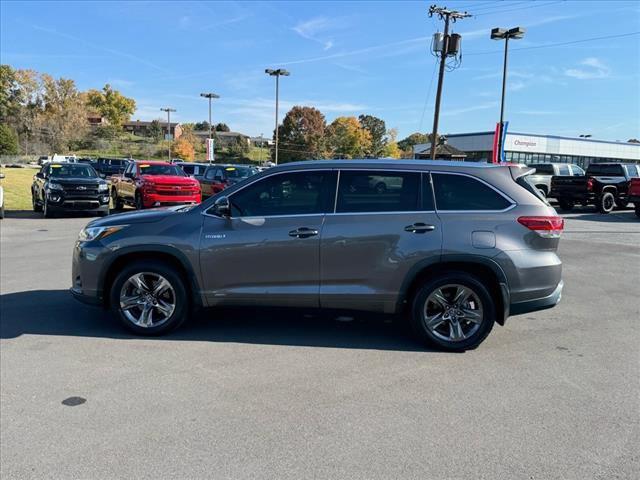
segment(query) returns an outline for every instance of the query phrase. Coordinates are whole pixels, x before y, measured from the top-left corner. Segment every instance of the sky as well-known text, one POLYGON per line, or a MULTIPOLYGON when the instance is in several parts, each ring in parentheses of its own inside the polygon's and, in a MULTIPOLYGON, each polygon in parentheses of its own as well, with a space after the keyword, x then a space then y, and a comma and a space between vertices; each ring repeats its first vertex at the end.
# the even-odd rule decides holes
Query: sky
MULTIPOLYGON (((116 2, 0 1, 0 61, 15 68, 27 68, 75 80, 79 89, 102 88, 106 82, 137 101, 136 120, 162 119, 161 106, 177 109, 171 118, 184 123, 208 119, 207 101, 198 95, 202 92, 216 92, 221 98, 214 101, 213 121, 226 123, 234 130, 254 136, 272 136, 274 122, 275 82, 263 69, 283 67, 292 73, 280 81, 280 118, 295 104, 318 107, 329 122, 339 116, 370 114, 381 118, 403 138, 413 132, 431 132, 437 80, 436 59, 430 52, 432 34, 443 29, 443 21, 428 16, 429 2, 205 2, 116 2)), ((453 24, 453 32, 462 34, 462 60, 458 68, 445 74, 439 132, 446 133, 493 131, 499 118, 504 42, 489 39, 491 27, 525 27, 525 38, 510 42, 505 114, 510 131, 567 136, 592 135, 594 139, 625 141, 640 135, 640 1, 485 1, 453 0, 441 5, 473 14, 453 24), (561 45, 579 40, 635 33, 628 36, 561 45)))

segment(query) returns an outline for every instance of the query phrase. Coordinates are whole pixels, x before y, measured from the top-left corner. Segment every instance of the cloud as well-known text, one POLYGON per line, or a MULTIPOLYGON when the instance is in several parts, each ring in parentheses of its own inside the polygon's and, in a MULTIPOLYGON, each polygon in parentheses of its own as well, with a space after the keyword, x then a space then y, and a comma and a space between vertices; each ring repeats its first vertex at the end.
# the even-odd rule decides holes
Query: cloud
POLYGON ((112 78, 105 82, 113 86, 124 88, 134 86, 135 82, 123 79, 116 78, 112 78))
POLYGON ((577 68, 565 69, 564 73, 567 76, 581 80, 607 78, 611 76, 611 69, 596 57, 589 57, 581 61, 580 65, 587 68, 577 68))
POLYGON ((328 31, 343 27, 345 23, 343 19, 335 18, 322 17, 316 17, 306 21, 300 22, 291 29, 303 38, 313 41, 322 45, 325 52, 334 46, 334 40, 324 35, 328 31))
POLYGON ((451 109, 447 110, 442 113, 443 116, 454 116, 475 111, 477 111, 495 108, 499 105, 498 102, 490 102, 477 105, 455 109, 451 109))

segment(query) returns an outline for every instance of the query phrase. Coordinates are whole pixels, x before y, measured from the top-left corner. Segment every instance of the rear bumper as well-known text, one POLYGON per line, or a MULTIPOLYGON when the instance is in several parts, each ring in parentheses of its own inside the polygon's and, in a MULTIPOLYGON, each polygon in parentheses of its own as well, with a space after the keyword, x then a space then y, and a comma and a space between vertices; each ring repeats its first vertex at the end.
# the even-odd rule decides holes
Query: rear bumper
POLYGON ((511 303, 509 309, 509 313, 511 316, 518 315, 551 308, 558 304, 562 298, 563 281, 561 280, 554 291, 549 295, 541 298, 515 303, 511 303))

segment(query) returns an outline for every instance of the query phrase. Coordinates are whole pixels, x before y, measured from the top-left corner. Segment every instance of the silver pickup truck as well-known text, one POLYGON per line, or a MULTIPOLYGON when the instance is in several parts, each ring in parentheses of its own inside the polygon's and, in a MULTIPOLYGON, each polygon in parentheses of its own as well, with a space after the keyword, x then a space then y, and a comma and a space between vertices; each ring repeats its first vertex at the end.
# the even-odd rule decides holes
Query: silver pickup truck
POLYGON ((585 175, 584 169, 574 164, 558 163, 538 163, 536 164, 529 164, 528 167, 536 169, 535 173, 530 176, 530 183, 532 184, 546 197, 548 196, 551 189, 551 178, 554 176, 576 176, 585 175))

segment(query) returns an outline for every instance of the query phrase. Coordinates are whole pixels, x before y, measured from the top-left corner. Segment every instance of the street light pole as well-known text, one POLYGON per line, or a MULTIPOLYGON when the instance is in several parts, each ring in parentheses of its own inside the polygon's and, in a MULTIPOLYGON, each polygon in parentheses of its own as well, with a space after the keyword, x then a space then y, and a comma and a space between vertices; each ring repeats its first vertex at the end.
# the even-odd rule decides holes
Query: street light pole
MULTIPOLYGON (((171 124, 170 120, 170 116, 171 112, 176 112, 176 109, 171 108, 169 107, 165 107, 167 108, 162 108, 159 110, 164 111, 167 113, 167 130, 168 140, 170 141, 171 134, 170 129, 171 124)), ((168 153, 168 157, 169 163, 171 160, 171 145, 169 142, 168 153)))
POLYGON ((508 57, 508 47, 509 39, 519 39, 523 38, 526 29, 519 27, 508 29, 494 28, 491 32, 491 39, 496 40, 504 39, 505 41, 502 84, 501 101, 500 117, 497 155, 501 157, 497 160, 502 161, 502 151, 504 147, 503 143, 504 131, 504 112, 506 88, 508 57))
MULTIPOLYGON (((209 126, 209 140, 213 139, 212 138, 212 99, 216 99, 221 97, 220 96, 214 93, 210 92, 208 93, 201 93, 200 96, 208 99, 209 109, 208 111, 209 115, 209 122, 208 120, 209 126)), ((211 163, 211 160, 208 161, 211 163)))
POLYGON ((279 98, 279 76, 289 76, 291 73, 284 69, 265 69, 265 73, 271 76, 275 76, 276 80, 276 94, 275 117, 275 164, 278 165, 278 140, 279 136, 278 127, 278 120, 279 98))

